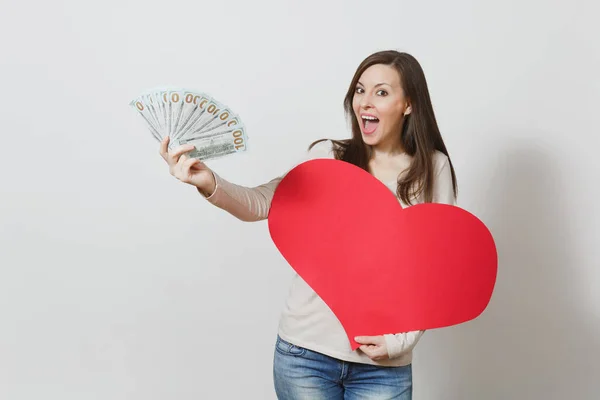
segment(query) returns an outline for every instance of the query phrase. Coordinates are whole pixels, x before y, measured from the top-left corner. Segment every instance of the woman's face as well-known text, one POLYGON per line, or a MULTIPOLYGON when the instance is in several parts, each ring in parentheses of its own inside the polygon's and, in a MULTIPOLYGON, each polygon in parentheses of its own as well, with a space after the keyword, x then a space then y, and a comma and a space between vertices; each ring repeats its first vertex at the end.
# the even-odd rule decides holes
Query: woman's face
POLYGON ((392 66, 377 64, 371 66, 363 72, 356 86, 353 101, 353 109, 360 127, 363 140, 366 144, 376 147, 380 147, 389 150, 396 148, 400 143, 400 133, 405 114, 411 113, 411 109, 405 97, 398 72, 392 66))

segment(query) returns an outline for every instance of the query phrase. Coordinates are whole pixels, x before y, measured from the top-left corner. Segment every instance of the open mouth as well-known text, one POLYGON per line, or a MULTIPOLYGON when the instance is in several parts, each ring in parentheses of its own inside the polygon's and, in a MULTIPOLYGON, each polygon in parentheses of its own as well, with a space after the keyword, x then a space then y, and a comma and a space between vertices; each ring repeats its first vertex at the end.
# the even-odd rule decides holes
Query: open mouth
POLYGON ((372 134, 377 128, 379 123, 379 119, 373 116, 365 115, 361 116, 361 117, 363 124, 363 132, 366 134, 372 134))

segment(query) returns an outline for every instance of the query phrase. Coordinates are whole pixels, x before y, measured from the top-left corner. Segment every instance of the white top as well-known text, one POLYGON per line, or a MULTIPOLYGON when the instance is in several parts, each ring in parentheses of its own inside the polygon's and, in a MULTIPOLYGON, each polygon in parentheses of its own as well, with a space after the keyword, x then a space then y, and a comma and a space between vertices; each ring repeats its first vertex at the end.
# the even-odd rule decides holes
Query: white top
MULTIPOLYGON (((401 333, 389 333, 384 335, 390 360, 373 361, 360 350, 352 351, 346 334, 340 322, 326 304, 299 275, 294 274, 287 299, 281 315, 278 332, 282 339, 299 346, 342 360, 375 365, 392 366, 406 365, 412 363, 412 351, 424 331, 417 331, 401 333)), ((276 188, 283 176, 259 186, 250 188, 230 183, 213 172, 216 183, 216 189, 206 200, 243 221, 258 221, 267 219, 271 202, 276 188)), ((455 204, 450 167, 447 156, 437 150, 434 157, 434 179, 433 202, 451 204, 455 204)), ((306 160, 321 158, 334 159, 332 141, 324 141, 317 144, 308 152, 306 160)), ((397 181, 383 183, 395 194, 397 181)), ((412 156, 403 155, 408 168, 412 156)), ((414 199, 413 204, 421 203, 423 199, 414 199)), ((408 206, 399 200, 404 209, 408 206)))

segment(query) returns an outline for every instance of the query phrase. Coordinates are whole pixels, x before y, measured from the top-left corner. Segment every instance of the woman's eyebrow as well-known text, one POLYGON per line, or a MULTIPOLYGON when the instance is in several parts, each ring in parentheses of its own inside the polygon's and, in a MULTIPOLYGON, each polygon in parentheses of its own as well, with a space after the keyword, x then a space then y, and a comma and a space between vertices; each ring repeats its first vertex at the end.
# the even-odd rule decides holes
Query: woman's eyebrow
MULTIPOLYGON (((377 84, 373 87, 383 86, 381 85, 386 85, 392 87, 390 84, 383 82, 377 84)), ((364 86, 360 81, 356 82, 362 86, 364 86)))

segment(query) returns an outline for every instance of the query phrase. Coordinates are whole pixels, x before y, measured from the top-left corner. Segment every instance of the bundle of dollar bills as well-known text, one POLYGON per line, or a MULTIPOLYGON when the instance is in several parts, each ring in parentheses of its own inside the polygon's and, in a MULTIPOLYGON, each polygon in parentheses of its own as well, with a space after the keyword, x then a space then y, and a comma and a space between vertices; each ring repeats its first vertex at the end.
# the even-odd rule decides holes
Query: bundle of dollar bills
POLYGON ((196 147, 188 156, 204 161, 242 152, 247 150, 247 139, 245 127, 238 115, 226 106, 205 93, 181 88, 168 87, 148 90, 131 101, 129 105, 136 109, 146 122, 151 133, 160 142, 166 136, 170 137, 169 149, 186 144, 191 144, 196 147))

